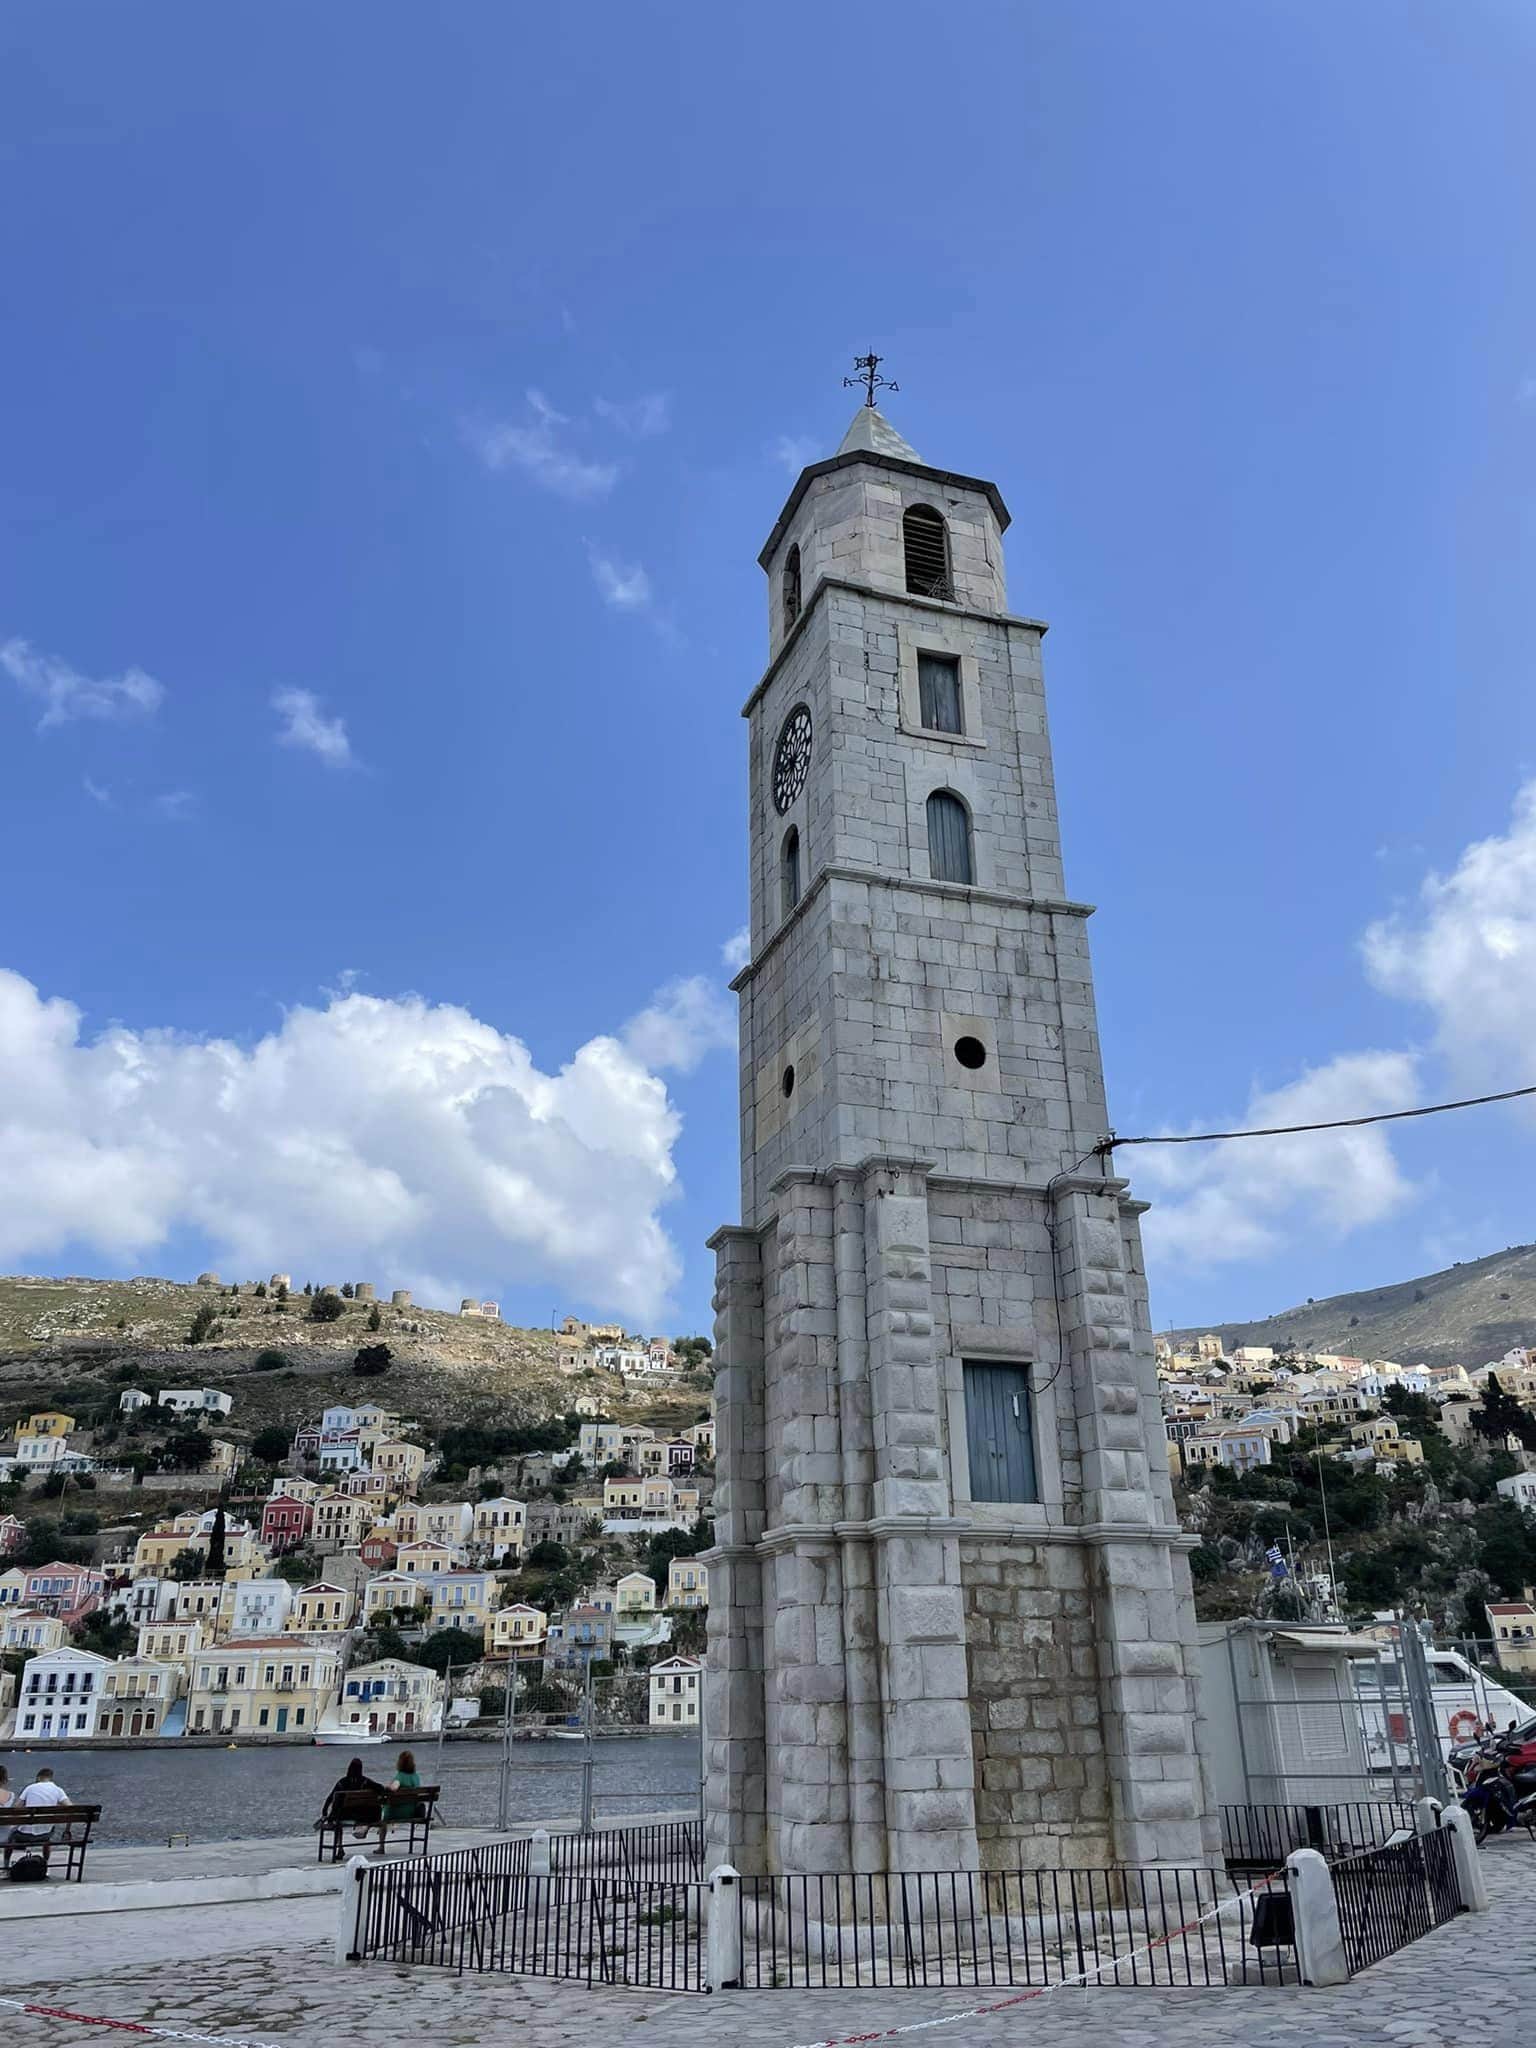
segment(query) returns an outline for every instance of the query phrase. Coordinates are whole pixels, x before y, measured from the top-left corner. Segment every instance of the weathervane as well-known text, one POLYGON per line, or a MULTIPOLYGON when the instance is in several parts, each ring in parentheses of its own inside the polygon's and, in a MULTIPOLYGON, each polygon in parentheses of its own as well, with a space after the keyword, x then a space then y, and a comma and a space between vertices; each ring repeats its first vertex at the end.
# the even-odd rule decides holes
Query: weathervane
POLYGON ((843 383, 845 387, 863 384, 867 390, 866 405, 873 409, 876 405, 875 391, 881 388, 894 392, 899 390, 899 384, 877 375, 878 365, 884 359, 874 353, 855 358, 855 377, 844 376, 843 383))

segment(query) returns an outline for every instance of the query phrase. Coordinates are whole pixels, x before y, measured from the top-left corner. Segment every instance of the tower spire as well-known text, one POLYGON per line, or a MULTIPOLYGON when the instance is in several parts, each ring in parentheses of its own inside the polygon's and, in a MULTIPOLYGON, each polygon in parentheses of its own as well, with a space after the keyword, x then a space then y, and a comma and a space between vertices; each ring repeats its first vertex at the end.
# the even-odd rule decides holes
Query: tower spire
POLYGON ((895 392, 899 390, 899 385, 878 375, 878 366, 884 358, 872 352, 854 359, 855 376, 843 378, 843 386, 848 387, 864 384, 867 392, 865 403, 867 407, 873 409, 876 405, 875 391, 880 387, 895 392))

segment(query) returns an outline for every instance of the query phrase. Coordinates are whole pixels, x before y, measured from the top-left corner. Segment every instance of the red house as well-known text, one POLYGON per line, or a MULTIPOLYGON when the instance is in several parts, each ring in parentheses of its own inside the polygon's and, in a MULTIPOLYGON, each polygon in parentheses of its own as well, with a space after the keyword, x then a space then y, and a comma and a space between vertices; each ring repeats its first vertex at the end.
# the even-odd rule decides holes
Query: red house
POLYGON ((314 1518, 313 1503, 280 1494, 267 1500, 263 1508, 261 1526, 261 1541, 276 1556, 301 1547, 310 1532, 314 1518))
POLYGON ((388 1570, 394 1565, 398 1552, 398 1547, 386 1530, 377 1527, 368 1534, 358 1546, 358 1554, 363 1563, 374 1571, 388 1570))

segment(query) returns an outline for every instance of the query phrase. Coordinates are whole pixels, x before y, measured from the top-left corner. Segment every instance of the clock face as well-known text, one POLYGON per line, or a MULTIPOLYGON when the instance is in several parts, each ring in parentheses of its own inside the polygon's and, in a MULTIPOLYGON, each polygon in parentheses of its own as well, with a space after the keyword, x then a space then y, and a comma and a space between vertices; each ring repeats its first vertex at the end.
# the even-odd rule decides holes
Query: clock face
POLYGON ((808 709, 802 704, 791 712, 782 729, 775 754, 773 772, 773 791, 777 810, 782 816, 796 800, 804 787, 812 747, 812 725, 808 709))

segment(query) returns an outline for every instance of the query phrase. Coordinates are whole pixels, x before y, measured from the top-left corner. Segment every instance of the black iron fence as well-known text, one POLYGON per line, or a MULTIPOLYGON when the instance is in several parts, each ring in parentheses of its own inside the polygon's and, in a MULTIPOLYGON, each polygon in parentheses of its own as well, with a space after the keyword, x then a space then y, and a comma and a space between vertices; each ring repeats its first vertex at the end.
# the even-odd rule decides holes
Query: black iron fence
POLYGON ((1224 1805, 1221 1809, 1223 1851, 1228 1871, 1233 1874, 1265 1874, 1283 1865, 1288 1854, 1299 1848, 1315 1848, 1331 1860, 1384 1844, 1394 1832, 1414 1829, 1414 1813, 1410 1802, 1393 1800, 1303 1804, 1224 1805))
POLYGON ((1331 1866, 1347 1963, 1352 1976, 1455 1917, 1463 1909, 1450 1829, 1442 1828, 1339 1860, 1331 1866))
POLYGON ((926 1873, 895 1876, 742 1878, 738 1903, 742 1984, 748 1988, 962 1987, 1082 1985, 1204 1986, 1294 1978, 1288 1913, 1266 1913, 1261 1901, 1286 1902, 1283 1872, 1261 1889, 1242 1890, 1211 1870, 1160 1868, 926 1873))

